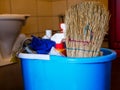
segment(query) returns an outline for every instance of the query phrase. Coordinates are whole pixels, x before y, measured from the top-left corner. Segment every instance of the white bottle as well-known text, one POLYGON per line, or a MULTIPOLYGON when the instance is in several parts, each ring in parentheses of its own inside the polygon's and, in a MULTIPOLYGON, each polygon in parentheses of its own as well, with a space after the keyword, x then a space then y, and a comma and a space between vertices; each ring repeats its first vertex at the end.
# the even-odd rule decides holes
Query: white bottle
POLYGON ((44 31, 47 33, 41 38, 46 39, 50 39, 52 35, 52 30, 48 30, 44 31))
POLYGON ((62 23, 61 22, 60 27, 62 31, 60 33, 56 33, 51 37, 51 41, 52 40, 59 44, 63 41, 64 38, 65 40, 66 28, 64 23, 62 23))
POLYGON ((65 36, 66 28, 64 23, 61 23, 60 26, 61 32, 59 33, 55 33, 51 38, 52 41, 56 42, 56 43, 55 47, 53 47, 50 53, 50 55, 64 56, 66 56, 66 52, 64 44, 65 36), (61 48, 61 46, 62 46, 62 47, 61 48))

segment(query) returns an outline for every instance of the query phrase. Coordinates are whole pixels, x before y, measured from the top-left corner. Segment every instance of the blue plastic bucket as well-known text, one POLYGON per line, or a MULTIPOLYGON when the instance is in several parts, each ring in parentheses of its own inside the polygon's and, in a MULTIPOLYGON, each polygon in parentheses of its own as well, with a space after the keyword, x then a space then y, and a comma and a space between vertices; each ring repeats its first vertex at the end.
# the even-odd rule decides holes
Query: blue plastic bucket
MULTIPOLYGON (((48 57, 48 59, 46 60, 37 58, 37 55, 32 54, 28 54, 20 53, 19 56, 20 60, 21 58, 22 73, 23 71, 24 86, 25 90, 110 90, 111 66, 111 61, 115 59, 116 58, 116 54, 113 50, 102 48, 101 51, 103 51, 103 56, 94 57, 90 58, 72 58, 57 56, 50 56, 50 60, 48 56, 43 56, 43 58, 46 57, 44 58, 48 57)), ((38 56, 39 58, 39 55, 38 56)))

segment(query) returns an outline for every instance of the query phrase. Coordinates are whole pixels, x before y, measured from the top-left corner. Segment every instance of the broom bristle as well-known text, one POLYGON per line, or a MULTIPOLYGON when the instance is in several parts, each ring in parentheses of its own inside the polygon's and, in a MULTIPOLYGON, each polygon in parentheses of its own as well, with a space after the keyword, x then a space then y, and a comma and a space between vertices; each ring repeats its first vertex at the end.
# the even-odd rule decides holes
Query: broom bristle
POLYGON ((110 18, 108 10, 102 4, 98 2, 92 1, 87 1, 83 2, 79 3, 81 4, 77 4, 69 8, 67 12, 66 13, 65 17, 66 31, 66 42, 67 56, 72 57, 88 57, 97 56, 99 54, 101 45, 102 45, 103 40, 105 35, 108 30, 109 20, 110 18))

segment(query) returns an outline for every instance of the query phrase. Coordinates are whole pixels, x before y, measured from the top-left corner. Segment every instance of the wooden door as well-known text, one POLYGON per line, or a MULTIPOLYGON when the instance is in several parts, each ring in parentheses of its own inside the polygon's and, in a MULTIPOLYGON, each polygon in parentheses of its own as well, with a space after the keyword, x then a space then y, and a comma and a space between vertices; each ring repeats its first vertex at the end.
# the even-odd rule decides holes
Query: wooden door
POLYGON ((109 0, 109 8, 111 16, 110 26, 109 35, 109 44, 110 48, 111 48, 117 51, 118 57, 120 57, 120 0, 109 0))
POLYGON ((111 90, 120 90, 120 0, 108 0, 109 4, 109 8, 111 15, 110 25, 109 34, 109 47, 117 52, 117 59, 113 61, 112 66, 112 75, 111 86, 111 90))

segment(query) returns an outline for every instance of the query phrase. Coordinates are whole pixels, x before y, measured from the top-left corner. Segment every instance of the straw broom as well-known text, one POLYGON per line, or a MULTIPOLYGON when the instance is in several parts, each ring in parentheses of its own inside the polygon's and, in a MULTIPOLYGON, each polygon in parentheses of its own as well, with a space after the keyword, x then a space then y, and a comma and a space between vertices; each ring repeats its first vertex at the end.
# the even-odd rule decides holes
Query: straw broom
POLYGON ((65 16, 66 32, 66 42, 67 56, 70 57, 87 57, 98 56, 99 52, 100 52, 100 48, 104 39, 104 37, 108 30, 109 20, 110 18, 108 10, 102 4, 98 2, 92 1, 85 1, 78 4, 77 4, 73 6, 68 9, 65 16))

